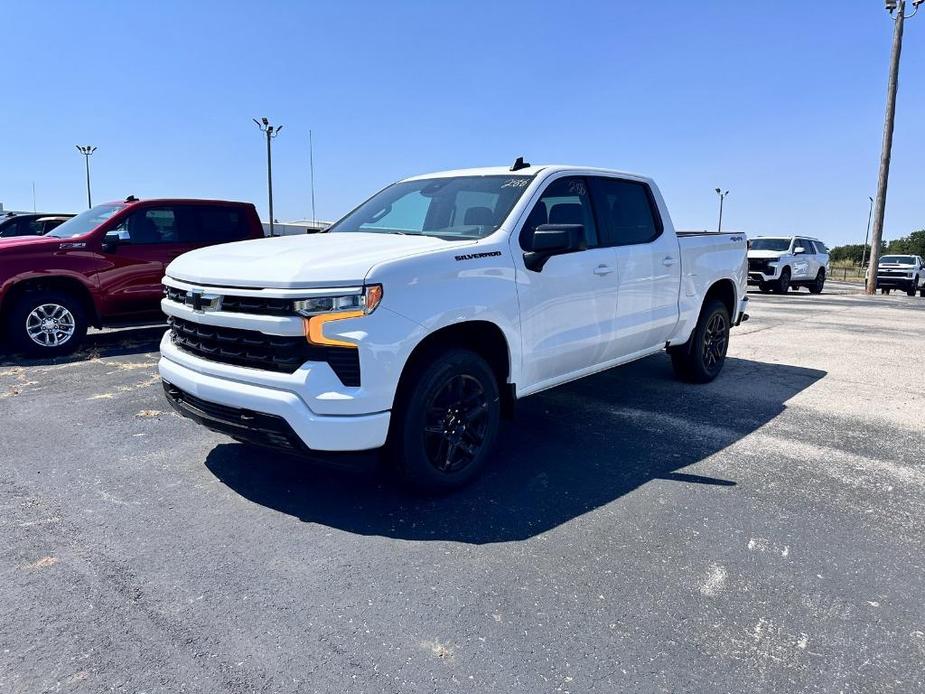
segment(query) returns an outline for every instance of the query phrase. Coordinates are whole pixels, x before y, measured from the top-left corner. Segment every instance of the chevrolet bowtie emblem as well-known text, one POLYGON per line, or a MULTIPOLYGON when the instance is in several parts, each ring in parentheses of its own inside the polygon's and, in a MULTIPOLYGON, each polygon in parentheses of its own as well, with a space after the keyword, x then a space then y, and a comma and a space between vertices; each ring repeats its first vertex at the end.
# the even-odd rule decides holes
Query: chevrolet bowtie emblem
POLYGON ((186 292, 184 303, 192 308, 196 312, 202 313, 208 311, 214 311, 219 309, 221 304, 221 296, 214 294, 207 294, 201 289, 191 289, 186 292))

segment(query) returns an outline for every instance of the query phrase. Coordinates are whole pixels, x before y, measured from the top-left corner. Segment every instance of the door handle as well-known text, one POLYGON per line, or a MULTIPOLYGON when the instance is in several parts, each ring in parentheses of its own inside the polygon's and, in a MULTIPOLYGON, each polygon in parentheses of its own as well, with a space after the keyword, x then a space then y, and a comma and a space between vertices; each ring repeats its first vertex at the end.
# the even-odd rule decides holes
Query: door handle
POLYGON ((593 271, 595 275, 602 276, 609 274, 615 271, 612 266, 601 264, 596 267, 593 271))
POLYGON ((675 260, 674 258, 670 256, 666 256, 663 260, 662 262, 665 267, 669 267, 675 264, 675 260))

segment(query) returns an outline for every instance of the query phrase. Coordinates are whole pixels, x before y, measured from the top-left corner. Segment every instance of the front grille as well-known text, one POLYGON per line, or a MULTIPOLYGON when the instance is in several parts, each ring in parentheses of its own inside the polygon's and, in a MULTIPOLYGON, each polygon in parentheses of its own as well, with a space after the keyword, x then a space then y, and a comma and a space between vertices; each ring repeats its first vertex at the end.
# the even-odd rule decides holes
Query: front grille
POLYGON ((880 269, 879 269, 878 271, 878 275, 883 276, 907 278, 909 271, 907 270, 880 269))
POLYGON ((760 272, 764 274, 773 274, 773 269, 771 269, 769 265, 772 261, 765 259, 748 259, 748 265, 749 271, 756 272, 760 272))
MULTIPOLYGON (((276 316, 294 316, 293 301, 288 299, 261 297, 251 297, 228 295, 222 295, 217 310, 228 312, 246 313, 276 316)), ((191 298, 186 291, 167 285, 165 289, 165 295, 169 300, 186 305, 191 305, 191 298)))
POLYGON ((173 316, 167 318, 174 344, 179 348, 204 359, 233 365, 293 374, 304 362, 327 362, 343 384, 349 387, 360 387, 360 370, 358 349, 309 345, 304 337, 267 335, 261 332, 200 324, 173 316))
POLYGON ((238 439, 260 445, 292 451, 305 451, 307 448, 285 419, 279 416, 245 410, 222 405, 196 397, 165 381, 163 385, 166 397, 172 406, 180 413, 211 429, 238 439))

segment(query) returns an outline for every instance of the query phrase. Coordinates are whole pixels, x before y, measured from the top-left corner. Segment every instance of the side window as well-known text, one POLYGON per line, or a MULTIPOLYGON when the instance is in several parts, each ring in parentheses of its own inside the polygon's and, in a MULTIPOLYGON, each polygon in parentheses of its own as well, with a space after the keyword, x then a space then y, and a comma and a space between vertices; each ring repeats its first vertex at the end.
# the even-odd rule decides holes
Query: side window
POLYGON ((601 226, 600 237, 602 245, 617 246, 649 243, 657 238, 661 233, 663 228, 654 206, 648 187, 643 183, 613 178, 591 177, 591 187, 596 213, 601 226))
POLYGON ((565 177, 556 180, 549 184, 531 211, 520 232, 520 245, 525 250, 530 250, 530 243, 536 227, 545 224, 583 224, 585 238, 588 248, 598 246, 598 238, 587 183, 583 177, 565 177))
POLYGON ((138 245, 165 243, 177 243, 179 236, 177 213, 174 208, 160 207, 143 209, 130 214, 114 231, 118 232, 120 240, 138 245))
POLYGON ((184 243, 191 243, 214 244, 242 240, 249 237, 247 219, 242 210, 230 207, 210 206, 199 206, 187 211, 191 215, 190 224, 180 224, 180 241, 184 243))

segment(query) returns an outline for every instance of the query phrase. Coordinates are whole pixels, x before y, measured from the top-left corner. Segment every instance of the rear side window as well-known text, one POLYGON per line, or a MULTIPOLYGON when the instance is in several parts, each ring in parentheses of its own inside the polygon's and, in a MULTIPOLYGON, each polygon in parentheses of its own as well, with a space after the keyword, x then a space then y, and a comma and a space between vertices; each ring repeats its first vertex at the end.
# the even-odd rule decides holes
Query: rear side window
POLYGON ((649 243, 662 233, 662 225, 655 209, 649 189, 645 184, 635 181, 598 177, 591 177, 591 190, 597 218, 600 224, 599 233, 602 245, 617 246, 649 243))
POLYGON ((192 212, 191 224, 181 236, 181 242, 211 244, 242 240, 250 237, 250 231, 247 217, 242 209, 231 207, 209 206, 197 206, 192 212))
POLYGON ((520 243, 523 250, 529 250, 533 234, 537 226, 548 224, 583 224, 585 239, 588 248, 598 246, 598 238, 587 183, 583 177, 565 177, 556 180, 549 184, 533 208, 521 230, 520 243))

